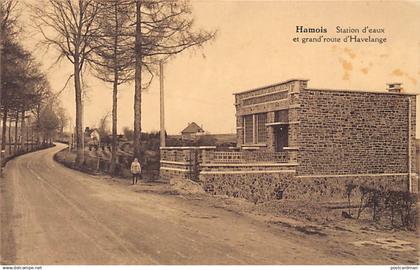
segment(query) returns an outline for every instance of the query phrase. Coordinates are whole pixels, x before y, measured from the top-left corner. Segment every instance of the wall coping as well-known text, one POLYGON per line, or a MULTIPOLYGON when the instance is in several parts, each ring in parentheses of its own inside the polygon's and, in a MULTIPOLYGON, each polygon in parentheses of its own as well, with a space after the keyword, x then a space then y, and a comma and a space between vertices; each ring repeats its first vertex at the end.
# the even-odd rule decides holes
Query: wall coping
POLYGON ((160 147, 160 150, 181 150, 198 149, 216 149, 216 146, 168 146, 166 147, 160 147))
POLYGON ((164 160, 160 160, 160 163, 168 164, 183 165, 192 165, 188 162, 172 161, 164 160))
POLYGON ((186 173, 190 172, 189 170, 180 168, 163 167, 160 167, 160 170, 174 171, 183 172, 188 172, 186 173))
POLYGON ((205 167, 203 166, 210 167, 248 167, 252 166, 257 167, 281 167, 294 166, 298 166, 298 163, 204 163, 199 166, 205 167))
POLYGON ((378 94, 397 95, 402 95, 402 96, 406 95, 411 96, 415 96, 420 95, 419 93, 398 93, 385 91, 381 90, 381 91, 368 90, 364 90, 340 89, 334 89, 316 88, 304 88, 303 90, 317 91, 334 92, 353 93, 357 93, 374 94, 378 94))
POLYGON ((250 171, 202 171, 201 170, 200 175, 222 174, 264 174, 283 173, 293 174, 297 171, 293 170, 274 170, 260 171, 258 170, 254 171, 248 170, 250 171))
POLYGON ((348 177, 367 176, 377 177, 384 176, 406 176, 410 173, 374 173, 368 174, 370 173, 364 173, 366 174, 360 173, 362 174, 344 174, 326 175, 298 175, 295 177, 300 178, 321 178, 326 177, 324 178, 333 177, 348 177))

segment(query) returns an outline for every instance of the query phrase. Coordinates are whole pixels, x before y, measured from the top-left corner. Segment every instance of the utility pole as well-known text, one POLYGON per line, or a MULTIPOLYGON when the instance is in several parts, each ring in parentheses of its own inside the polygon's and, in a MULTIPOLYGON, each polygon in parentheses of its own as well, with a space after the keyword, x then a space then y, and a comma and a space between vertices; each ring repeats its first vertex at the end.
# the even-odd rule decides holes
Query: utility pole
POLYGON ((161 60, 159 64, 160 68, 160 145, 161 147, 165 147, 166 146, 165 129, 165 124, 164 105, 164 80, 163 65, 163 61, 161 60))
POLYGON ((68 148, 70 153, 72 151, 73 143, 73 131, 74 131, 72 123, 72 119, 70 117, 70 123, 69 127, 70 131, 70 135, 68 143, 69 147, 68 148))
POLYGON ((31 119, 30 126, 30 151, 33 151, 33 144, 34 138, 33 134, 34 134, 33 128, 33 124, 31 119))

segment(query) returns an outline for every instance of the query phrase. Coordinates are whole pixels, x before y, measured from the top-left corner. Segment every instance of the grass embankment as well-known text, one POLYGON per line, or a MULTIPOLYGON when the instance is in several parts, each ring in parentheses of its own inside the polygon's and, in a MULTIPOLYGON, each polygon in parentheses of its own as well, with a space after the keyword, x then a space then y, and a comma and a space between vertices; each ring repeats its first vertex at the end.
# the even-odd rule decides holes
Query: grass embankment
MULTIPOLYGON (((76 152, 70 152, 68 148, 58 151, 54 156, 54 160, 64 165, 69 168, 92 174, 108 174, 110 163, 110 153, 108 152, 85 151, 85 162, 80 166, 76 164, 76 152)), ((157 180, 159 175, 159 157, 149 155, 143 159, 147 160, 142 164, 142 176, 144 180, 149 181, 157 180)), ((130 166, 132 160, 131 156, 125 155, 119 155, 115 172, 113 176, 124 178, 131 178, 130 166)))

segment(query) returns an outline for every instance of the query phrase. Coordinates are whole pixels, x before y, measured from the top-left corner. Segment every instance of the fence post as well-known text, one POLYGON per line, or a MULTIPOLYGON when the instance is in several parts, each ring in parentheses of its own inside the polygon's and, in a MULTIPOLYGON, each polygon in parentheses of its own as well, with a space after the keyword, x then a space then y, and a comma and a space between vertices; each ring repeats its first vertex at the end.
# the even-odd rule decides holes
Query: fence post
POLYGON ((100 159, 101 153, 97 153, 97 161, 96 170, 99 172, 100 159))

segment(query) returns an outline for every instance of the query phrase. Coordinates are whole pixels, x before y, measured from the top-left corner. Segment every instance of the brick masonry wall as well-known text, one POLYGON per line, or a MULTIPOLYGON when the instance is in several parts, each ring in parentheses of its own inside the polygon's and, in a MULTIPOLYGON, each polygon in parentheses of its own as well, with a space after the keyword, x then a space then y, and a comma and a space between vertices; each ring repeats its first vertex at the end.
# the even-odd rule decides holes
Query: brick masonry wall
POLYGON ((192 154, 194 150, 193 148, 183 147, 175 148, 177 147, 167 147, 169 148, 159 150, 161 154, 160 169, 160 177, 162 181, 168 182, 174 178, 189 178, 191 174, 190 169, 190 160, 193 156, 192 154))
POLYGON ((190 177, 190 173, 181 171, 170 170, 166 169, 161 169, 160 172, 160 179, 164 181, 165 182, 169 183, 171 179, 181 178, 184 179, 189 179, 190 177))
POLYGON ((408 173, 408 98, 411 98, 412 114, 412 172, 415 172, 415 96, 387 94, 354 92, 318 90, 307 89, 300 92, 299 125, 299 166, 297 170, 299 175, 350 174, 373 173, 408 173))
MULTIPOLYGON (((306 87, 307 82, 303 80, 291 80, 286 82, 241 93, 235 94, 236 116, 237 120, 236 122, 237 128, 242 128, 243 124, 242 117, 245 115, 265 112, 270 113, 266 116, 268 121, 274 121, 274 111, 283 110, 288 110, 290 106, 297 104, 299 97, 299 91, 305 87, 306 87), (273 93, 277 91, 284 91, 284 98, 272 100, 260 103, 256 101, 261 95, 273 93), (245 101, 247 101, 256 99, 252 105, 245 105, 245 101)), ((268 134, 267 147, 263 147, 261 150, 274 151, 273 140, 272 127, 267 127, 268 134)), ((243 129, 237 129, 237 145, 240 146, 243 144, 243 129)), ((294 121, 294 119, 290 119, 288 120, 294 121)))

